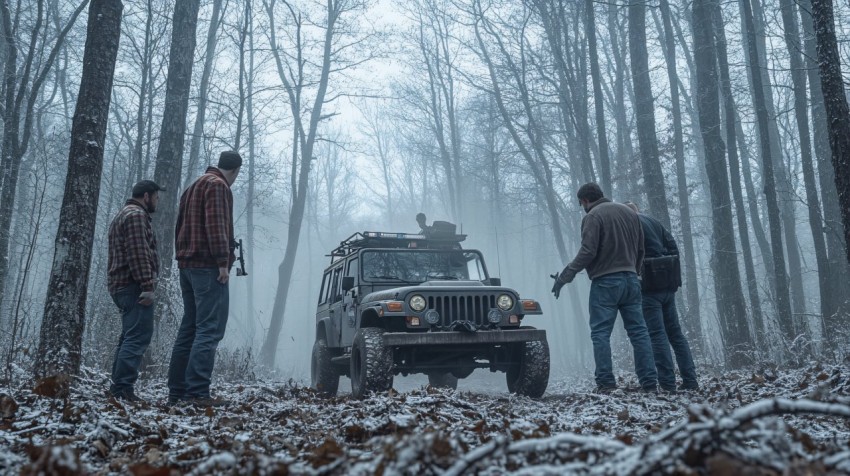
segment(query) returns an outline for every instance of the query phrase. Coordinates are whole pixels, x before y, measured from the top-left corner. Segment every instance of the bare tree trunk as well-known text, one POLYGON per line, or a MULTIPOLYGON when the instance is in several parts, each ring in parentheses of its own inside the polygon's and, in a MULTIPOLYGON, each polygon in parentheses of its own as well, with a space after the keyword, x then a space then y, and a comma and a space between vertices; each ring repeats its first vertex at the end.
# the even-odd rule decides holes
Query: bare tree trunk
POLYGON ((593 0, 585 0, 586 16, 586 31, 588 42, 590 65, 594 94, 594 100, 599 158, 599 167, 602 187, 608 194, 613 194, 610 161, 604 109, 604 100, 602 90, 602 80, 599 65, 597 47, 595 13, 593 0))
POLYGON ((713 41, 714 35, 711 18, 711 3, 718 0, 695 0, 693 4, 694 60, 696 72, 698 107, 706 160, 705 165, 708 177, 712 208, 712 267, 717 297, 716 302, 726 354, 726 361, 732 368, 739 368, 749 363, 752 347, 738 268, 728 179, 723 143, 720 132, 720 124, 716 53, 713 41))
POLYGON ((783 337, 789 342, 793 341, 795 334, 789 291, 789 285, 783 248, 782 226, 776 192, 776 182, 774 172, 774 162, 771 154, 770 135, 768 121, 768 115, 759 64, 757 47, 750 0, 741 0, 741 5, 746 31, 746 38, 750 58, 749 65, 751 81, 753 88, 753 100, 759 127, 762 158, 763 183, 767 206, 771 243, 773 254, 773 271, 775 278, 775 296, 779 324, 783 337))
POLYGON ((159 250, 160 262, 160 279, 166 281, 171 275, 171 270, 174 259, 174 232, 181 185, 182 163, 193 62, 196 39, 196 30, 200 0, 181 0, 175 4, 167 79, 165 102, 159 143, 156 156, 155 181, 166 188, 158 210, 153 219, 159 250))
POLYGON ((662 222, 667 229, 671 227, 666 195, 666 189, 660 163, 655 125, 654 108, 648 60, 646 37, 646 4, 638 2, 629 5, 629 48, 635 99, 634 105, 643 172, 650 213, 662 222))
MULTIPOLYGON (((615 121, 617 128, 617 158, 614 163, 621 164, 630 162, 634 154, 631 138, 631 128, 626 111, 625 101, 627 82, 625 78, 626 67, 622 52, 621 41, 618 34, 620 27, 618 7, 614 2, 608 4, 608 30, 610 38, 614 67, 614 100, 615 121)), ((612 177, 612 181, 616 181, 616 177, 612 177)))
POLYGON ((564 131, 570 152, 574 162, 578 162, 577 169, 581 170, 582 181, 587 182, 595 180, 595 176, 590 155, 586 106, 586 102, 579 98, 573 71, 573 67, 569 63, 569 48, 565 20, 566 14, 563 10, 563 4, 556 5, 549 0, 533 0, 533 5, 540 16, 553 57, 557 78, 558 104, 564 124, 564 131), (575 133, 574 138, 570 124, 575 121, 575 133))
POLYGON ((709 6, 714 11, 711 11, 720 78, 720 87, 723 99, 725 117, 726 149, 728 153, 732 195, 735 205, 738 228, 743 257, 748 292, 753 319, 754 336, 759 348, 763 348, 764 329, 763 316, 750 241, 743 195, 740 185, 740 178, 741 174, 737 146, 736 122, 734 97, 732 91, 728 60, 727 44, 722 13, 718 2, 712 2, 709 6))
POLYGON ((238 151, 241 147, 241 142, 246 99, 245 84, 246 69, 245 66, 245 44, 247 40, 247 33, 249 21, 250 9, 250 3, 246 1, 245 4, 243 24, 239 31, 239 60, 238 83, 238 104, 233 149, 238 151))
MULTIPOLYGON (((767 238, 762 220, 758 201, 759 195, 756 190, 755 184, 752 175, 752 168, 750 164, 753 161, 745 139, 747 137, 741 124, 741 120, 736 109, 735 112, 735 130, 738 143, 740 147, 742 175, 747 196, 747 204, 749 211, 750 220, 762 259, 763 266, 768 270, 773 259, 770 244, 767 238)), ((773 295, 773 290, 775 287, 775 275, 766 270, 765 274, 767 278, 769 288, 767 292, 771 300, 773 295)))
MULTIPOLYGON (((834 170, 831 160, 830 136, 817 58, 817 47, 811 12, 812 8, 810 0, 800 0, 800 15, 804 31, 806 70, 808 74, 814 142, 821 201, 823 205, 823 223, 828 255, 828 278, 830 299, 834 308, 833 315, 824 316, 824 320, 846 319, 850 311, 850 290, 844 284, 850 281, 850 268, 845 257, 845 244, 842 232, 841 211, 836 185, 834 170)), ((829 331, 830 324, 826 322, 825 335, 831 340, 836 334, 829 331)))
MULTIPOLYGON (((284 73, 279 51, 274 36, 274 0, 266 6, 269 15, 271 47, 275 57, 280 78, 290 98, 290 106, 295 124, 296 146, 300 141, 301 159, 297 177, 293 174, 293 202, 291 206, 287 236, 288 238, 284 258, 278 269, 278 283, 268 332, 260 353, 260 362, 270 368, 274 366, 280 332, 282 327, 287 298, 302 226, 309 182, 310 168, 313 161, 313 151, 329 81, 337 22, 342 11, 339 1, 327 0, 327 21, 323 47, 321 73, 317 83, 318 89, 310 112, 308 127, 305 131, 299 106, 300 101, 294 101, 296 85, 299 89, 303 83, 293 85, 284 73)), ((298 43, 298 60, 300 64, 302 44, 298 43)))
POLYGON ((671 99, 679 208, 684 252, 685 274, 686 279, 685 286, 688 304, 684 322, 688 333, 693 337, 692 341, 696 344, 702 344, 702 335, 700 322, 699 301, 699 293, 697 281, 696 259, 691 220, 689 190, 685 166, 683 130, 681 115, 681 107, 678 87, 679 79, 677 71, 675 41, 670 15, 670 6, 667 0, 661 0, 660 5, 664 36, 663 42, 667 67, 668 80, 671 85, 671 99))
POLYGON ((39 378, 54 377, 60 388, 59 396, 66 396, 72 379, 80 370, 82 337, 84 329, 87 289, 92 253, 92 244, 97 214, 106 130, 114 69, 117 55, 123 6, 120 0, 93 0, 89 9, 86 46, 84 54, 82 79, 72 126, 68 170, 55 245, 55 253, 49 282, 35 370, 39 378))
POLYGON ((218 36, 218 29, 221 23, 222 9, 222 0, 214 0, 211 20, 207 35, 205 58, 199 86, 199 96, 196 116, 191 139, 186 179, 184 183, 184 187, 188 186, 198 170, 201 143, 204 135, 204 127, 208 98, 210 78, 212 69, 215 59, 215 53, 218 36))
POLYGON ((12 218, 21 163, 29 145, 34 117, 36 99, 69 31, 82 11, 88 4, 88 0, 81 2, 57 37, 46 59, 38 64, 34 60, 36 54, 42 49, 46 49, 46 45, 37 45, 44 14, 44 0, 38 0, 36 7, 36 19, 25 57, 18 76, 17 54, 18 49, 13 32, 11 13, 7 0, 0 0, 0 14, 4 26, 7 62, 4 67, 5 96, 4 101, 4 127, 2 143, 0 147, 0 168, 2 168, 2 189, 0 189, 0 310, 2 308, 9 265, 9 252, 12 218))
POLYGON ((456 154, 458 152, 455 134, 456 130, 454 115, 454 98, 446 85, 445 70, 452 70, 448 53, 440 44, 441 19, 437 17, 441 14, 430 6, 419 8, 419 47, 428 76, 431 123, 440 154, 440 160, 445 176, 445 184, 449 194, 449 207, 454 220, 458 220, 460 207, 459 170, 456 154), (430 27, 431 31, 426 32, 426 25, 430 27), (445 123, 448 120, 448 131, 445 123))
MULTIPOLYGON (((791 183, 788 170, 782 156, 783 148, 778 126, 772 85, 768 67, 764 13, 760 0, 751 0, 751 6, 757 56, 753 57, 749 55, 749 50, 745 48, 745 55, 751 60, 755 58, 761 78, 767 120, 770 153, 773 163, 775 191, 780 212, 781 225, 785 244, 784 249, 787 259, 788 278, 793 319, 796 327, 796 317, 805 314, 805 295, 802 280, 802 265, 799 242, 797 238, 795 205, 797 198, 791 183)), ((745 16, 742 11, 741 15, 742 21, 745 16)), ((748 30, 744 24, 742 31, 748 30)))
MULTIPOLYGON (((812 0, 812 18, 817 40, 817 55, 825 108, 829 129, 836 188, 838 193, 845 238, 845 251, 850 262, 850 115, 842 75, 840 59, 835 31, 833 7, 831 0, 812 0)), ((829 316, 824 320, 828 331, 837 332, 842 328, 846 334, 846 324, 840 316, 829 316)))
POLYGON ((136 121, 136 135, 134 147, 133 160, 135 163, 135 181, 143 180, 144 170, 143 149, 145 126, 145 107, 148 100, 148 83, 151 79, 151 70, 152 48, 151 43, 152 27, 152 23, 154 16, 152 5, 152 0, 147 0, 147 16, 145 24, 145 33, 144 42, 142 46, 140 62, 141 64, 141 83, 139 89, 139 98, 136 121))
POLYGON ((786 44, 790 58, 791 74, 793 83, 795 116, 800 141, 801 159, 811 231, 818 269, 818 278, 821 316, 828 316, 834 314, 836 310, 830 291, 829 266, 816 181, 813 165, 812 148, 808 118, 808 109, 805 67, 800 54, 802 48, 795 6, 792 0, 781 0, 780 3, 786 44))
POLYGON ((255 148, 256 142, 255 113, 253 105, 253 101, 255 74, 254 28, 253 15, 253 0, 246 0, 246 11, 249 18, 248 34, 249 52, 249 65, 247 75, 247 91, 246 104, 248 143, 248 171, 246 207, 247 242, 246 259, 249 272, 247 283, 247 304, 248 318, 252 328, 256 319, 254 297, 255 274, 254 259, 255 235, 254 212, 256 197, 256 152, 255 148))

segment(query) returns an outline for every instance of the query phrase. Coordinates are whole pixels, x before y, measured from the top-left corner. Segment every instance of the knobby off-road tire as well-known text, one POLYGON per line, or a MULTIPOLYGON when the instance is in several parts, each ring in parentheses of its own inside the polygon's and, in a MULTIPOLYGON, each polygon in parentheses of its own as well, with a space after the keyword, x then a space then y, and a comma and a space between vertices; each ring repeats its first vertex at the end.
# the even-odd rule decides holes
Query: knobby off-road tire
POLYGON ((511 352, 513 359, 518 362, 517 366, 510 367, 506 374, 507 385, 509 392, 535 398, 540 398, 547 389, 550 369, 550 356, 547 340, 537 340, 513 344, 511 352))
POLYGON ((450 373, 444 373, 437 372, 433 373, 428 373, 429 386, 436 388, 444 388, 446 389, 457 390, 458 378, 450 373))
POLYGON ((320 338, 315 341, 312 351, 311 368, 311 385, 321 396, 330 398, 336 396, 339 385, 340 374, 339 370, 331 361, 332 355, 324 338, 320 338))
POLYGON ((379 328, 362 328, 355 335, 351 351, 350 368, 350 373, 352 389, 352 396, 356 398, 363 398, 370 392, 383 392, 388 390, 392 387, 393 379, 393 365, 392 350, 384 346, 383 337, 384 330, 379 328))

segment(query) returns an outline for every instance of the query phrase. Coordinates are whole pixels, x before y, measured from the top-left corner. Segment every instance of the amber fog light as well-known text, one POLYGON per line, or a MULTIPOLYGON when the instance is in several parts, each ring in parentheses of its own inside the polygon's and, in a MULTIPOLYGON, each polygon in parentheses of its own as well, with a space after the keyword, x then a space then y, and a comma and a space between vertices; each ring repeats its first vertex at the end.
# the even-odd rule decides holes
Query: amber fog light
POLYGON ((420 326, 420 321, 419 317, 413 316, 408 316, 406 317, 407 325, 410 326, 420 326))
POLYGON ((519 322, 519 317, 516 315, 510 315, 509 318, 509 324, 518 324, 519 322))

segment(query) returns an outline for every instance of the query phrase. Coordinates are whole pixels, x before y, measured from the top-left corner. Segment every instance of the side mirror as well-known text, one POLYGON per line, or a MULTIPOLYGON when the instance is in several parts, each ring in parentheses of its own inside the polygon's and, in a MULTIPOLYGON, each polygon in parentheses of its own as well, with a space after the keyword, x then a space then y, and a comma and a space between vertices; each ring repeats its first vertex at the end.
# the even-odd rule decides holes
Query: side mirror
POLYGON ((501 286, 501 279, 497 277, 490 277, 489 280, 489 284, 493 286, 501 286))
POLYGON ((354 288, 355 282, 354 277, 352 276, 344 276, 342 279, 342 289, 344 292, 348 292, 350 290, 354 288))

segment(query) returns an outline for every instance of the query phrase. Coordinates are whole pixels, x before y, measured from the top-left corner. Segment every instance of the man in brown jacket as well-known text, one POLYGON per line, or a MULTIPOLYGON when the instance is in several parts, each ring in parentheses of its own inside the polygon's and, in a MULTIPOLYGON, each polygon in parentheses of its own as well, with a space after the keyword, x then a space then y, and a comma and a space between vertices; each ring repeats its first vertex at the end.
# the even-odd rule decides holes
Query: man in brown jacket
POLYGON ((182 399, 199 406, 216 406, 224 404, 223 400, 211 398, 210 385, 217 346, 224 336, 229 310, 229 269, 235 260, 231 246, 234 240, 233 227, 233 196, 230 188, 238 176, 242 162, 240 155, 232 150, 221 153, 217 167, 208 167, 205 173, 186 189, 181 197, 175 233, 176 245, 176 256, 180 273, 180 283, 184 304, 184 314, 173 349, 169 368, 168 383, 169 391, 168 402, 173 405, 182 399))
POLYGON ((638 278, 644 255, 644 239, 640 222, 636 214, 628 207, 605 198, 597 183, 588 183, 581 186, 577 194, 578 201, 587 214, 582 220, 581 231, 582 236, 581 247, 575 258, 556 277, 552 291, 557 299, 563 285, 572 281, 577 273, 586 269, 589 277, 592 281, 589 299, 590 324, 596 369, 595 378, 599 391, 606 392, 616 388, 611 354, 610 339, 618 311, 622 317, 623 322, 634 351, 635 369, 643 391, 652 392, 657 391, 657 375, 648 331, 642 315, 641 302, 641 286, 638 278))

